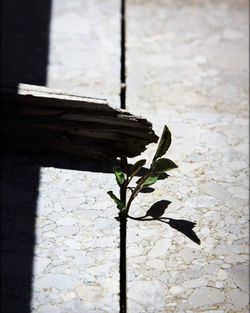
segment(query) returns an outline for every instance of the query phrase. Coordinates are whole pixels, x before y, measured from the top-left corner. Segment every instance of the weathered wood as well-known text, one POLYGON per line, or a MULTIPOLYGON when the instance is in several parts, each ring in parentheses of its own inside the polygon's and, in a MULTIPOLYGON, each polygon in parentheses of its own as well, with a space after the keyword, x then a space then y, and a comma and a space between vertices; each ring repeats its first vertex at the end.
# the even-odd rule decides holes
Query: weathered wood
POLYGON ((8 87, 1 87, 2 118, 2 147, 6 150, 20 150, 28 152, 43 153, 64 154, 81 158, 116 158, 123 154, 129 157, 133 157, 139 154, 145 150, 146 145, 152 142, 156 142, 158 138, 152 129, 152 124, 143 118, 135 116, 123 110, 118 110, 110 107, 105 100, 72 95, 42 87, 21 84, 18 90, 8 87))

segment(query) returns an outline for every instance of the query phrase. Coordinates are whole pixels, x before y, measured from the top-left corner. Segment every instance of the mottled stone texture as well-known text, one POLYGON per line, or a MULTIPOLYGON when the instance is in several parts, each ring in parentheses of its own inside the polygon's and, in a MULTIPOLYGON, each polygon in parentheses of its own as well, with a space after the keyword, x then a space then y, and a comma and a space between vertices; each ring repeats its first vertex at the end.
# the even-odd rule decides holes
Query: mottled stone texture
MULTIPOLYGON (((141 113, 152 121, 156 131, 160 134, 163 125, 167 124, 172 132, 173 140, 168 156, 179 165, 179 169, 171 171, 168 179, 159 183, 154 193, 140 196, 136 204, 131 210, 135 216, 142 216, 153 202, 164 199, 172 202, 166 211, 165 215, 172 218, 178 218, 197 222, 195 229, 201 241, 201 246, 197 245, 164 223, 129 221, 128 266, 129 313, 144 312, 170 313, 225 312, 248 312, 248 132, 248 1, 160 1, 128 0, 128 87, 127 104, 128 110, 134 113, 141 113)), ((151 157, 155 151, 153 145, 146 154, 151 157)))
POLYGON ((33 287, 34 288, 33 301, 34 312, 43 312, 48 302, 56 307, 57 312, 118 312, 119 272, 119 224, 114 218, 116 210, 106 194, 107 189, 116 189, 115 182, 110 178, 110 174, 98 173, 87 171, 62 170, 53 168, 43 168, 40 173, 41 176, 37 208, 36 233, 36 247, 35 252, 36 258, 33 287))
POLYGON ((48 73, 48 86, 52 88, 62 89, 69 92, 78 93, 86 96, 104 98, 117 107, 119 107, 120 67, 120 38, 119 1, 113 0, 104 1, 98 0, 85 1, 75 0, 54 0, 52 3, 52 16, 50 30, 50 49, 48 73))

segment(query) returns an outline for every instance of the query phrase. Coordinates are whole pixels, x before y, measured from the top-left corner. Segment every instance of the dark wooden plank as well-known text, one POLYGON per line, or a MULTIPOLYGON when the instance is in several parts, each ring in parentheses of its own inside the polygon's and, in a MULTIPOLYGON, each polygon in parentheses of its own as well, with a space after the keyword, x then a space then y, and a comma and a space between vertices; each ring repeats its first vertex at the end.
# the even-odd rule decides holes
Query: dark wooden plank
POLYGON ((10 87, 1 87, 1 94, 2 112, 1 117, 3 149, 14 151, 22 151, 40 153, 47 153, 64 154, 81 158, 117 158, 123 154, 129 157, 133 157, 139 154, 145 150, 146 145, 152 142, 156 142, 158 138, 152 129, 152 124, 143 118, 135 116, 124 110, 113 109, 105 100, 72 95, 52 90, 48 88, 44 87, 21 84, 18 91, 10 87))

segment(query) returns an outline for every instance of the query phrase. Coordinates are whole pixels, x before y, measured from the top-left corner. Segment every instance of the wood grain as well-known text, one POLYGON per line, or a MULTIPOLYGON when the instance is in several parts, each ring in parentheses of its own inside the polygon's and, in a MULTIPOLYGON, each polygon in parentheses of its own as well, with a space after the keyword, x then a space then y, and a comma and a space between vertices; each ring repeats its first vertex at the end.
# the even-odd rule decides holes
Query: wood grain
POLYGON ((5 150, 30 152, 35 153, 64 154, 71 156, 82 158, 116 158, 122 155, 133 157, 138 155, 145 150, 146 145, 153 142, 157 142, 158 138, 152 129, 152 124, 144 118, 135 116, 124 110, 118 110, 111 107, 105 100, 72 95, 57 91, 44 87, 21 84, 17 90, 10 87, 1 87, 1 100, 2 106, 1 111, 2 139, 2 146, 5 150))

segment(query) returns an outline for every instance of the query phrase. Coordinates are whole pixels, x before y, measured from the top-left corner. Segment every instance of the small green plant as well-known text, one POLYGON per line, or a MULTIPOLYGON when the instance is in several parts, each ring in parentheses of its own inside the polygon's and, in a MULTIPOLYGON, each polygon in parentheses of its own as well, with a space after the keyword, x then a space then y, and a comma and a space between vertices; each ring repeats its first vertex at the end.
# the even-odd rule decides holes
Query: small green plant
POLYGON ((119 215, 118 219, 120 223, 120 313, 127 313, 127 307, 126 270, 126 244, 127 222, 127 218, 130 217, 128 213, 132 203, 140 191, 156 183, 158 179, 162 176, 162 174, 172 169, 177 168, 177 165, 172 161, 162 157, 168 150, 171 144, 171 134, 167 126, 165 126, 155 154, 151 163, 150 167, 142 177, 136 181, 136 186, 131 188, 130 184, 132 180, 140 171, 146 163, 146 159, 138 160, 135 164, 131 165, 127 163, 127 158, 124 156, 121 157, 121 167, 115 166, 113 170, 117 182, 120 188, 120 197, 116 196, 112 191, 108 191, 109 196, 113 199, 116 204, 119 211, 119 215), (127 202, 127 192, 131 190, 131 193, 127 202))
POLYGON ((167 172, 178 167, 172 160, 163 157, 168 150, 171 144, 171 133, 166 125, 162 133, 157 149, 149 168, 145 172, 144 166, 146 163, 146 159, 141 159, 132 165, 127 163, 127 159, 125 156, 121 157, 121 166, 115 166, 113 170, 116 180, 120 188, 120 197, 116 196, 112 191, 108 191, 109 196, 114 200, 119 211, 119 216, 117 219, 120 223, 120 313, 126 313, 127 309, 126 298, 127 300, 126 281, 126 246, 127 218, 128 218, 140 221, 145 221, 156 220, 167 224, 171 227, 179 231, 198 244, 201 242, 193 230, 193 228, 197 224, 186 220, 178 220, 162 216, 170 202, 166 200, 162 200, 155 203, 149 208, 144 216, 140 217, 134 217, 129 215, 129 211, 132 203, 139 193, 140 192, 144 192, 155 191, 150 186, 156 183, 157 181, 168 177, 167 172), (130 186, 131 182, 139 173, 142 176, 135 182, 135 186, 130 186), (130 194, 127 201, 128 190, 130 194))
POLYGON ((165 126, 162 133, 156 152, 151 163, 150 167, 139 180, 136 181, 136 186, 131 188, 130 184, 133 178, 136 176, 146 163, 146 160, 144 159, 138 161, 132 165, 127 163, 126 157, 123 157, 121 161, 121 167, 115 166, 113 170, 118 184, 121 190, 120 197, 117 197, 112 191, 108 191, 109 196, 114 200, 116 204, 119 211, 120 216, 128 217, 129 210, 133 201, 141 191, 156 183, 160 179, 165 177, 164 173, 178 167, 172 160, 166 158, 162 158, 165 154, 169 148, 171 144, 171 134, 167 126, 165 126), (126 202, 126 196, 129 189, 131 192, 130 196, 126 202))

